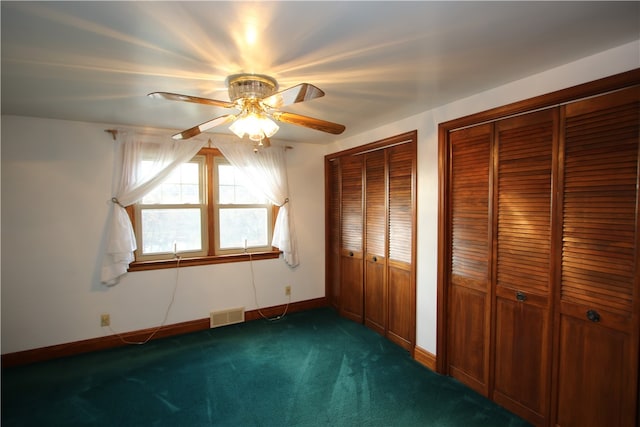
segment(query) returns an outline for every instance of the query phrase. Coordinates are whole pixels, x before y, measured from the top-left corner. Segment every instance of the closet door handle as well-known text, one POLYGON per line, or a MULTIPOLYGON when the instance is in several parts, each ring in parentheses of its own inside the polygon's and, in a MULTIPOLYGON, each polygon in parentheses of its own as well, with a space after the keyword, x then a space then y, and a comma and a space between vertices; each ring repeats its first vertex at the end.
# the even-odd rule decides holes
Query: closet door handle
POLYGON ((600 316, 598 312, 594 310, 588 310, 586 313, 586 315, 587 319, 593 322, 599 322, 600 320, 600 316))
POLYGON ((523 292, 519 291, 516 292, 516 297, 517 301, 522 302, 523 302, 527 300, 527 296, 523 292))
POLYGON ((373 262, 377 262, 377 257, 373 256, 375 257, 372 258, 373 262))
POLYGON ((354 256, 354 253, 353 252, 349 252, 349 256, 352 257, 354 256))

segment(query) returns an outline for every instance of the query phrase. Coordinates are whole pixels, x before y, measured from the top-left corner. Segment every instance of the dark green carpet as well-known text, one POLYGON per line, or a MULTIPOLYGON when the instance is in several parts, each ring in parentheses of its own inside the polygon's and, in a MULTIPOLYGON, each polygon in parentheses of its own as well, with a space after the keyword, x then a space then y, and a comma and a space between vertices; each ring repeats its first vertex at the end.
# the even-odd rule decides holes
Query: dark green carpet
POLYGON ((526 426, 526 423, 452 379, 435 374, 410 358, 405 351, 363 326, 344 319, 328 308, 288 315, 277 323, 261 320, 154 341, 142 346, 133 346, 2 370, 2 426, 355 426, 511 426, 526 426))

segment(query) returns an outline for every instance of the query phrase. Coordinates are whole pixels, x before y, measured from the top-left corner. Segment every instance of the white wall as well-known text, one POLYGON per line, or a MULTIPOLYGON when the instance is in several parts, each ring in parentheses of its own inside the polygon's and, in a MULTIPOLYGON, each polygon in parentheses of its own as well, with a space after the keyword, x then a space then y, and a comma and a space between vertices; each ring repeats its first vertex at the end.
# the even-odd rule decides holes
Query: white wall
MULTIPOLYGON (((237 263, 129 273, 115 287, 105 287, 99 281, 99 267, 111 189, 114 145, 110 134, 104 132, 108 125, 2 115, 2 354, 108 335, 110 331, 99 326, 100 313, 110 313, 112 328, 119 333, 159 326, 163 320, 178 276, 176 295, 166 323, 170 324, 208 317, 211 310, 242 306, 249 310, 256 308, 249 263, 237 263)), ((323 158, 325 146, 298 144, 287 155, 290 190, 299 247, 300 265, 291 270, 282 259, 253 261, 257 302, 261 308, 287 303, 284 286, 292 285, 292 302, 324 297, 324 229, 324 197, 323 158)))
MULTIPOLYGON (((178 289, 166 324, 204 318, 214 309, 243 306, 250 310, 256 308, 249 263, 238 263, 130 273, 116 287, 108 288, 99 283, 99 262, 109 199, 111 195, 112 144, 105 125, 10 116, 2 116, 2 354, 112 334, 99 326, 99 314, 109 312, 114 330, 124 332, 154 327, 161 323, 170 300, 178 272, 178 289)), ((297 269, 289 269, 282 260, 254 261, 258 305, 264 307, 285 303, 284 286, 291 284, 293 302, 324 297, 324 155, 418 129, 417 345, 436 354, 436 280, 438 185, 437 124, 441 122, 632 69, 640 67, 640 40, 619 47, 378 128, 362 134, 342 139, 330 146, 298 144, 286 154, 301 264, 297 269)))
POLYGON ((418 346, 436 355, 437 284, 438 156, 438 123, 450 120, 587 82, 640 67, 640 40, 639 40, 505 85, 375 129, 368 132, 340 140, 330 146, 328 152, 332 153, 382 139, 416 129, 418 130, 418 208, 417 269, 417 331, 416 342, 418 346))

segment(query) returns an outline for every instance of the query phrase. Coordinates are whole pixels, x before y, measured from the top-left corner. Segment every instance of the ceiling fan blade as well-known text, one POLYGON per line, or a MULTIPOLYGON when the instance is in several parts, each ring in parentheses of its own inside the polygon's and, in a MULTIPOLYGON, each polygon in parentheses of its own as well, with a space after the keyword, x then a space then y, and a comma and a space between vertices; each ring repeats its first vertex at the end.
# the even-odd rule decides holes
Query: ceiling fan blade
POLYGON ((146 96, 156 99, 163 99, 175 101, 181 101, 209 105, 226 108, 235 108, 236 104, 232 102, 228 101, 224 101, 185 95, 166 92, 152 92, 146 96))
POLYGON ((285 112, 274 112, 272 115, 274 119, 283 122, 306 127, 325 132, 335 134, 340 134, 345 130, 345 126, 343 125, 326 121, 297 114, 285 112))
POLYGON ((296 103, 307 101, 324 96, 324 92, 322 90, 311 84, 303 83, 268 96, 262 99, 262 103, 273 108, 278 108, 296 103))
POLYGON ((211 120, 207 121, 196 126, 176 134, 171 137, 174 139, 179 140, 183 140, 191 138, 211 128, 225 124, 230 122, 236 119, 235 115, 230 114, 230 115, 221 116, 211 120))

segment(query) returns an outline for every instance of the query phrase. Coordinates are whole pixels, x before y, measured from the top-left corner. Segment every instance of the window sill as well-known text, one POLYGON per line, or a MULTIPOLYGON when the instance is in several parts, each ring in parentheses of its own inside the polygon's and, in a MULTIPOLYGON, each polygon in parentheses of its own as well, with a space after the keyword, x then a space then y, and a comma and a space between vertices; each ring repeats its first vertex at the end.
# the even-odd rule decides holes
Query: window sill
MULTIPOLYGON (((272 251, 225 255, 187 258, 181 258, 179 261, 179 266, 184 267, 226 263, 241 262, 270 259, 275 259, 279 257, 281 253, 278 249, 272 251)), ((172 268, 178 267, 178 259, 172 259, 170 260, 135 261, 129 265, 128 271, 131 272, 172 268)))

